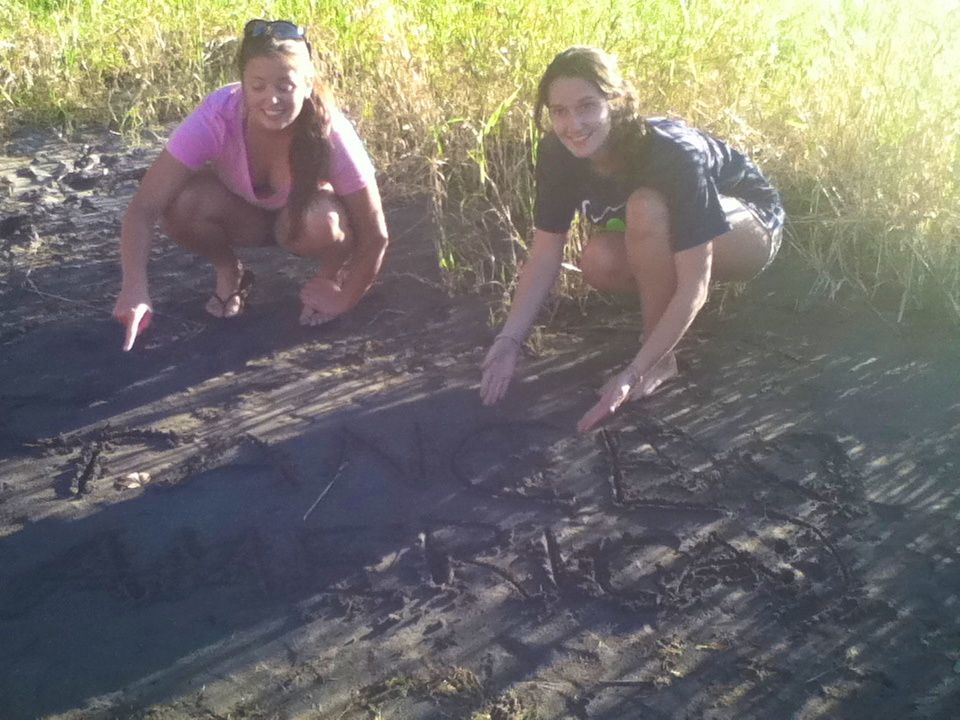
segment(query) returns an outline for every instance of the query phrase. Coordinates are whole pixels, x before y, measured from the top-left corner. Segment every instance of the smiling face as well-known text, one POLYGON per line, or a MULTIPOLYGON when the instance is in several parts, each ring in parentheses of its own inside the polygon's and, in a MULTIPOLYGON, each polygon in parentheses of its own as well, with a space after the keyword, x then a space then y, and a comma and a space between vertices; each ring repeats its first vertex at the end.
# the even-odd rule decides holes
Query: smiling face
POLYGON ((244 102, 248 126, 262 130, 278 132, 290 128, 298 116, 312 88, 313 74, 312 65, 304 43, 291 43, 290 52, 277 52, 251 57, 243 67, 242 82, 244 102))
POLYGON ((584 79, 576 77, 559 77, 550 83, 546 104, 552 128, 565 147, 575 156, 579 158, 601 159, 611 129, 611 119, 609 102, 594 84, 584 79))

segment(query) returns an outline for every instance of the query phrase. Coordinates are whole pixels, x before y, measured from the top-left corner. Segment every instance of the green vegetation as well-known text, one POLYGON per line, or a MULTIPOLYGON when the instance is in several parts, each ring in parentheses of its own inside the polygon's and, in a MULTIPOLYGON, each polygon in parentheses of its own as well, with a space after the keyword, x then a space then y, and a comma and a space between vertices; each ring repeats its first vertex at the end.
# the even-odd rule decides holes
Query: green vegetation
POLYGON ((393 193, 429 191, 450 223, 439 248, 440 261, 453 279, 485 282, 509 279, 529 229, 532 192, 530 165, 535 136, 529 116, 536 79, 554 53, 572 43, 596 44, 617 53, 649 114, 675 114, 729 139, 753 155, 784 192, 792 222, 790 238, 819 270, 826 291, 850 282, 901 311, 933 304, 960 312, 960 4, 881 0, 628 0, 548 2, 544 0, 390 0, 249 2, 245 0, 13 0, 0 6, 0 124, 105 122, 123 131, 184 116, 207 91, 232 77, 237 31, 249 17, 289 17, 307 25, 326 74, 340 100, 356 120, 393 193))

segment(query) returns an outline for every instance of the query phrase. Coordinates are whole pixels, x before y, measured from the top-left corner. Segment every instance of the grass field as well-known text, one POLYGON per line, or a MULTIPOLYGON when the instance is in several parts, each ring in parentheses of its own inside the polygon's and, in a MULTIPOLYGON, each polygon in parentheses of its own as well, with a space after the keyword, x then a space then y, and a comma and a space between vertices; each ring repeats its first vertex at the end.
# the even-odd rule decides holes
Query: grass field
POLYGON ((552 54, 573 43, 595 44, 617 53, 648 114, 675 114, 734 142, 753 156, 784 192, 790 218, 790 238, 818 270, 822 289, 832 293, 850 282, 904 318, 916 308, 944 308, 960 316, 960 3, 919 4, 906 0, 645 0, 538 2, 531 0, 391 0, 258 2, 214 0, 8 0, 0 5, 0 129, 36 122, 68 126, 95 122, 126 131, 183 117, 207 91, 235 77, 236 34, 249 17, 287 17, 307 25, 322 67, 340 101, 354 117, 392 193, 429 191, 448 223, 438 251, 441 263, 458 282, 507 282, 529 231, 532 190, 530 163, 536 136, 529 118, 535 83, 552 54))

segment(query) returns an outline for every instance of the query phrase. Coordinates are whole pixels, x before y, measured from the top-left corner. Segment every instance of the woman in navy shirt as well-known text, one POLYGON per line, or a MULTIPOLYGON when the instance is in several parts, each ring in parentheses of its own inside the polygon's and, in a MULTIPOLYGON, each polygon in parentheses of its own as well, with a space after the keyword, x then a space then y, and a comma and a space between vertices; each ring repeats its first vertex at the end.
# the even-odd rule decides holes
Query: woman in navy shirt
POLYGON ((508 318, 484 360, 480 396, 488 406, 503 398, 513 375, 521 347, 560 270, 563 248, 576 212, 589 227, 589 239, 581 257, 583 278, 598 290, 638 294, 642 304, 643 344, 632 361, 605 384, 599 401, 579 420, 578 431, 587 432, 612 415, 625 400, 646 397, 678 372, 674 349, 706 300, 710 279, 746 281, 765 269, 779 249, 785 215, 778 194, 749 159, 720 140, 676 120, 640 117, 634 95, 619 73, 614 57, 596 48, 573 46, 555 57, 540 80, 534 118, 541 129, 544 109, 549 117, 550 130, 541 141, 538 154, 534 241, 521 273, 508 318))

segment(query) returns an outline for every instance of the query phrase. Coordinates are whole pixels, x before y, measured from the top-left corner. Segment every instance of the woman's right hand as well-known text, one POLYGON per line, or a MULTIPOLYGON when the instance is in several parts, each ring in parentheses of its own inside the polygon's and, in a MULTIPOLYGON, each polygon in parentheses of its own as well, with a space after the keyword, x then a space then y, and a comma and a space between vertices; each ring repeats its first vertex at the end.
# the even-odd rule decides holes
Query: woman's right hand
POLYGON ((503 327, 507 329, 496 337, 482 364, 483 373, 480 392, 484 405, 492 405, 504 397, 513 376, 522 345, 522 338, 526 336, 533 325, 537 314, 560 272, 566 233, 552 233, 536 229, 530 254, 520 270, 511 308, 503 327))
POLYGON ((129 351, 133 346, 139 334, 149 326, 152 314, 152 305, 147 288, 147 271, 153 228, 163 213, 185 186, 194 171, 173 156, 168 150, 164 149, 146 172, 139 187, 125 213, 121 228, 120 256, 122 277, 121 290, 112 314, 125 327, 124 351, 129 351))
POLYGON ((521 347, 520 342, 511 336, 501 335, 495 339, 482 364, 483 373, 480 390, 481 398, 484 405, 490 405, 494 404, 504 397, 515 370, 521 347))
POLYGON ((138 335, 149 326, 152 316, 152 304, 147 289, 136 288, 130 289, 123 287, 114 307, 113 316, 125 327, 125 336, 122 351, 129 351, 133 346, 138 335))

